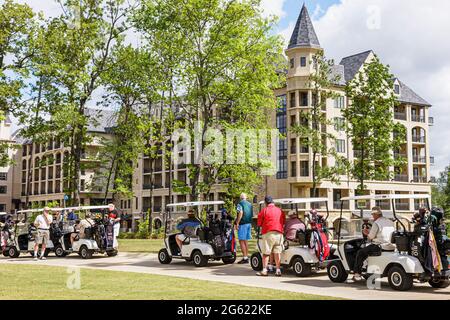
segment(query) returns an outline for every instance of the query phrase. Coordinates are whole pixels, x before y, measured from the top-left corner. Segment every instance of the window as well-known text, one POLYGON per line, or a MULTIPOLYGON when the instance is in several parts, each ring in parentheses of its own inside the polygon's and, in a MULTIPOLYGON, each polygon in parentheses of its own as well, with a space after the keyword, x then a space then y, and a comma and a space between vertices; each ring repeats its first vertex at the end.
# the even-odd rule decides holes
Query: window
POLYGON ((394 90, 395 94, 399 95, 400 93, 400 87, 397 83, 395 86, 394 84, 394 90))
POLYGON ((308 177, 309 175, 309 161, 301 161, 300 164, 300 176, 303 177, 308 177))
POLYGON ((0 204, 0 212, 6 212, 6 204, 0 204))
POLYGON ((345 144, 345 140, 339 139, 337 139, 336 142, 336 151, 339 153, 345 153, 346 151, 345 144))
POLYGON ((291 92, 293 93, 290 93, 290 107, 292 108, 296 107, 296 103, 295 98, 296 100, 296 96, 295 92, 291 92))
POLYGON ((306 92, 301 92, 300 95, 300 106, 308 106, 308 93, 306 92))
POLYGON ((7 192, 7 186, 0 186, 0 194, 6 194, 7 192))
POLYGON ((290 61, 290 67, 292 70, 295 66, 295 60, 293 57, 290 61))
POLYGON ((335 99, 335 108, 342 109, 345 107, 345 98, 344 96, 340 96, 335 99))
POLYGON ((8 174, 3 172, 0 172, 0 181, 7 181, 8 177, 8 174))
POLYGON ((343 131, 345 128, 345 119, 343 118, 335 118, 334 121, 334 129, 337 131, 343 131))
POLYGON ((297 177, 297 171, 296 162, 294 161, 295 162, 291 162, 291 177, 297 177))
POLYGON ((300 63, 301 67, 306 67, 306 57, 301 57, 300 59, 300 63))

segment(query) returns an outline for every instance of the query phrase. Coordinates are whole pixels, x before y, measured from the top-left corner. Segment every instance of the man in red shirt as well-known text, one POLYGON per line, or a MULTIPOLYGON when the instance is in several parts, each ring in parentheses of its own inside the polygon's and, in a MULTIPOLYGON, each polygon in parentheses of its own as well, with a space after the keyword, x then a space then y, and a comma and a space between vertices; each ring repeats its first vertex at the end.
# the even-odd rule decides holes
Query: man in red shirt
POLYGON ((276 276, 281 276, 280 263, 280 255, 283 249, 283 237, 285 220, 285 216, 281 209, 275 206, 272 197, 266 195, 265 199, 266 207, 259 212, 257 224, 261 229, 262 238, 261 243, 261 249, 263 257, 263 271, 256 274, 260 276, 267 276, 268 274, 267 266, 269 257, 273 252, 276 266, 276 276))

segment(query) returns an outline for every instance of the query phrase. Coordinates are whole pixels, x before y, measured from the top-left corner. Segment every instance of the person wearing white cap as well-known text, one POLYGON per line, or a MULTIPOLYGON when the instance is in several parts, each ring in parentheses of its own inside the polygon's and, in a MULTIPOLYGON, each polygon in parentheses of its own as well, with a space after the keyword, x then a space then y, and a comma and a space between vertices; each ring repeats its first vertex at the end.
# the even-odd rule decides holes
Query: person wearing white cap
POLYGON ((34 224, 37 229, 37 232, 35 237, 34 254, 34 261, 38 260, 38 255, 39 245, 41 245, 41 255, 39 258, 46 261, 45 254, 46 247, 50 237, 50 226, 53 220, 52 216, 48 213, 50 212, 50 207, 45 207, 42 214, 38 215, 35 220, 34 224))
POLYGON ((363 230, 363 234, 367 235, 367 239, 371 243, 365 247, 360 249, 357 253, 356 257, 353 281, 362 281, 361 275, 364 262, 369 256, 371 254, 379 254, 383 250, 394 250, 395 248, 391 242, 391 238, 392 234, 395 230, 394 223, 390 220, 384 217, 380 207, 374 207, 372 210, 372 216, 374 221, 370 230, 367 229, 363 230))

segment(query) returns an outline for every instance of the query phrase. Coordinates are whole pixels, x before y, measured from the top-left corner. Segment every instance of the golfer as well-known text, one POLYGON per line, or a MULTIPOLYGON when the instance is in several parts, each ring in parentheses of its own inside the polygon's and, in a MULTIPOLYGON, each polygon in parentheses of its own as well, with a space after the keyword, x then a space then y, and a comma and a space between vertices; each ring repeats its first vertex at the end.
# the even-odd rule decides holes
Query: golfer
POLYGON ((237 204, 237 218, 235 222, 235 228, 238 232, 238 238, 243 257, 243 259, 237 264, 245 264, 249 262, 248 253, 248 241, 251 240, 251 225, 253 217, 253 208, 251 203, 247 201, 247 195, 243 192, 240 197, 241 201, 237 204))
POLYGON ((35 237, 34 254, 34 259, 36 262, 39 258, 42 260, 46 260, 45 256, 45 252, 50 235, 50 226, 53 220, 52 216, 50 214, 50 207, 45 207, 42 214, 38 215, 35 220, 34 224, 37 229, 37 232, 35 237), (41 253, 40 258, 38 255, 39 245, 41 245, 41 253))
POLYGON ((120 232, 120 223, 121 219, 119 215, 119 211, 116 209, 114 204, 108 204, 108 217, 111 221, 113 223, 114 233, 114 240, 113 247, 116 248, 118 247, 117 238, 120 232))
POLYGON ((263 270, 256 275, 261 276, 268 276, 268 259, 273 252, 276 268, 275 276, 281 276, 280 266, 281 262, 280 260, 283 247, 283 236, 285 220, 285 216, 281 210, 274 205, 272 197, 266 195, 265 199, 266 207, 259 212, 258 217, 258 226, 261 227, 262 241, 261 249, 263 256, 263 270))

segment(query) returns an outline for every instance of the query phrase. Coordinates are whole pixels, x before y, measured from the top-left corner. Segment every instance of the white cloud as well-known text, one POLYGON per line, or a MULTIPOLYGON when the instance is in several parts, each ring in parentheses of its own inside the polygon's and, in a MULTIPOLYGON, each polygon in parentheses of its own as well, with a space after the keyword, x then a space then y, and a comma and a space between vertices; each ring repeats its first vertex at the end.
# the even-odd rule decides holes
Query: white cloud
MULTIPOLYGON (((314 22, 317 34, 327 56, 338 61, 345 56, 372 49, 377 53, 384 63, 389 64, 392 72, 426 100, 432 104, 431 114, 435 119, 435 126, 431 128, 431 156, 435 155, 436 164, 432 169, 433 175, 450 163, 450 145, 447 140, 450 136, 450 54, 450 43, 447 39, 450 28, 450 21, 447 16, 450 11, 450 1, 446 0, 423 1, 419 0, 370 0, 341 0, 341 3, 331 6, 322 17, 314 22)), ((293 22, 288 29, 282 31, 282 35, 289 38, 294 26, 293 22)))
POLYGON ((284 7, 285 0, 262 0, 261 5, 264 11, 265 16, 269 16, 273 15, 277 16, 281 18, 285 16, 285 12, 283 9, 283 5, 284 7))

